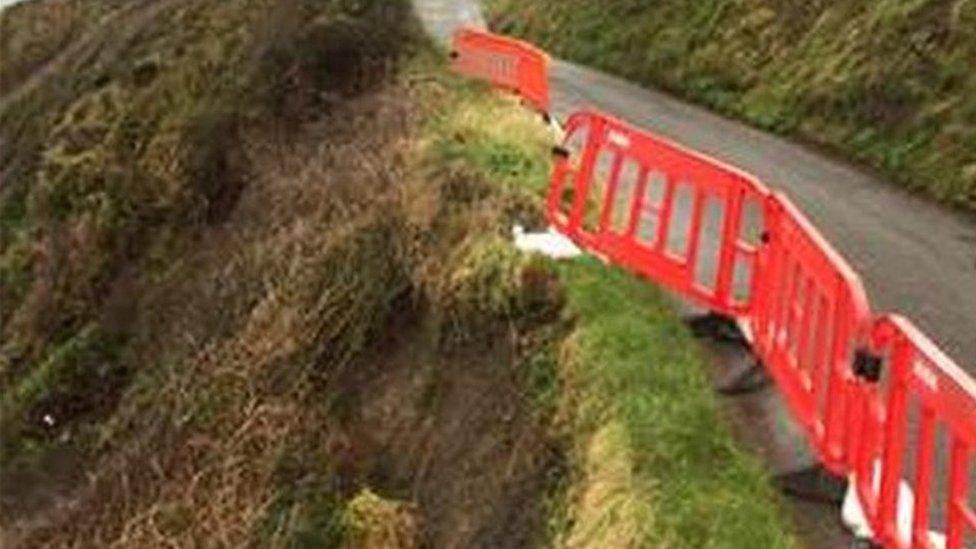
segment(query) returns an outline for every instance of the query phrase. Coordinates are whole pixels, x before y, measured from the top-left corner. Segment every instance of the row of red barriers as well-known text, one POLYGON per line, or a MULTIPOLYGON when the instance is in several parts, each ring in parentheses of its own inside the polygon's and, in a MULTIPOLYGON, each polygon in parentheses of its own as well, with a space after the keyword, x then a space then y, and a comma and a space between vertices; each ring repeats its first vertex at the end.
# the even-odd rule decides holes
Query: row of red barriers
MULTIPOLYGON (((546 206, 549 222, 583 248, 685 296, 719 314, 735 318, 745 328, 753 350, 775 382, 825 468, 835 475, 849 475, 876 542, 892 548, 976 547, 976 466, 976 383, 905 318, 872 315, 860 277, 785 195, 773 192, 749 174, 603 114, 588 111, 574 114, 566 121, 566 136, 555 163, 546 206)), ((454 34, 453 69, 517 93, 538 111, 549 112, 548 56, 527 43, 466 27, 454 34)))
POLYGON ((566 139, 557 156, 547 199, 548 222, 587 250, 665 286, 718 313, 737 318, 747 329, 754 352, 765 366, 825 468, 836 475, 850 475, 877 541, 888 547, 976 547, 976 515, 969 484, 976 452, 976 383, 905 319, 873 316, 859 276, 785 195, 772 192, 748 174, 598 112, 579 112, 566 122, 566 139), (933 456, 940 451, 950 452, 948 470, 939 470, 933 456), (938 425, 947 433, 948 444, 941 451, 935 434, 938 425), (914 474, 907 475, 903 466, 907 455, 914 454, 914 474), (912 419, 907 402, 917 400, 921 419, 912 419), (928 533, 934 526, 945 531, 945 537, 928 533), (909 521, 898 515, 911 508, 909 521))
POLYGON ((549 56, 544 52, 525 42, 497 35, 472 27, 463 27, 454 33, 452 49, 452 68, 462 74, 487 81, 494 85, 516 93, 537 110, 544 113, 549 113, 549 56))

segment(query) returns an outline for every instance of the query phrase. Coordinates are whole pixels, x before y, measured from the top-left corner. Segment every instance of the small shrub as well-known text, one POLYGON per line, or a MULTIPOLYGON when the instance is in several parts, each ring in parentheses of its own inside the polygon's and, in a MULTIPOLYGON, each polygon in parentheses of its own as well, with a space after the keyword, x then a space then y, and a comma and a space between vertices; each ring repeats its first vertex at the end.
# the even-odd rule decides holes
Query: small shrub
POLYGON ((367 488, 363 490, 348 502, 345 509, 343 522, 346 530, 346 545, 352 548, 363 549, 414 549, 422 546, 421 527, 415 506, 405 503, 382 498, 367 488))

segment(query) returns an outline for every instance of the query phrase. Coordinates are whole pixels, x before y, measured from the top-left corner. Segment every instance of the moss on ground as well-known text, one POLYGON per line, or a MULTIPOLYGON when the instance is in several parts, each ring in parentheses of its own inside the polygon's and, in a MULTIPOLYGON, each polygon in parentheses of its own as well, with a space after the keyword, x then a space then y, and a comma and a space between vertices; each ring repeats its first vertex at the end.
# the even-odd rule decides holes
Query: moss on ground
POLYGON ((869 164, 904 186, 965 209, 976 210, 976 73, 972 70, 976 52, 976 2, 931 0, 862 2, 841 0, 798 3, 779 0, 730 0, 645 2, 622 0, 595 3, 583 0, 523 2, 516 0, 492 0, 487 3, 495 28, 536 42, 558 56, 600 68, 643 84, 660 87, 762 128, 826 145, 850 158, 869 164))

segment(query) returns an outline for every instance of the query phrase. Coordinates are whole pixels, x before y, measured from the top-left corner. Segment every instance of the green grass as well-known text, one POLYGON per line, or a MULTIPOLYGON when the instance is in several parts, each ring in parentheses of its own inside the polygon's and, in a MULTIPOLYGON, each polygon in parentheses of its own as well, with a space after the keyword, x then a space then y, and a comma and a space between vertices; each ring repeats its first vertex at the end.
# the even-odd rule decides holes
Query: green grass
MULTIPOLYGON (((549 348, 526 360, 526 370, 543 409, 552 409, 553 426, 569 444, 569 477, 549 496, 549 542, 555 546, 615 547, 788 547, 796 545, 789 523, 763 469, 756 460, 737 447, 728 427, 722 420, 699 347, 657 287, 589 258, 553 266, 565 293, 564 323, 573 326, 568 337, 562 332, 549 348)), ((434 120, 434 159, 462 164, 516 193, 527 193, 540 206, 548 178, 551 134, 530 114, 497 97, 485 97, 479 86, 461 85, 453 107, 434 120)))
POLYGON ((534 41, 555 55, 600 68, 635 81, 667 90, 764 129, 813 141, 875 168, 897 183, 959 207, 976 212, 976 74, 971 67, 976 54, 976 2, 930 0, 861 2, 842 0, 800 3, 777 0, 668 0, 650 3, 631 0, 588 2, 584 0, 490 0, 487 4, 495 29, 534 41))
POLYGON ((568 293, 568 310, 576 320, 576 329, 563 352, 562 374, 566 389, 568 428, 577 440, 574 456, 584 463, 571 513, 577 519, 568 537, 597 547, 609 540, 629 546, 682 547, 793 547, 791 530, 765 474, 756 460, 738 448, 722 418, 708 379, 706 366, 695 341, 657 288, 618 269, 610 268, 595 260, 587 259, 567 264, 560 270, 568 293), (628 467, 624 474, 614 467, 628 467), (623 455, 629 463, 619 462, 623 455))
POLYGON ((428 129, 434 150, 432 157, 439 164, 449 167, 453 164, 462 165, 480 174, 493 183, 504 185, 507 191, 541 194, 546 186, 551 165, 549 153, 552 143, 548 128, 534 117, 525 115, 516 108, 514 102, 498 97, 486 101, 485 94, 486 88, 479 84, 453 82, 449 84, 454 95, 449 113, 433 120, 428 129))

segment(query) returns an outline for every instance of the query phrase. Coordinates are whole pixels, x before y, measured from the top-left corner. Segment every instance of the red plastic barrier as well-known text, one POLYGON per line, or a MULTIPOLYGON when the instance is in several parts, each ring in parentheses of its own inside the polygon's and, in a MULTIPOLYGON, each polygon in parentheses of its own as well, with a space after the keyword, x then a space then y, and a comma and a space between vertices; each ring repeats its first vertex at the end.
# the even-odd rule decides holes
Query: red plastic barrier
MULTIPOLYGON (((777 383, 792 413, 805 430, 823 465, 834 474, 852 476, 858 499, 878 542, 892 548, 934 548, 940 546, 929 530, 944 530, 947 549, 976 548, 976 431, 976 382, 908 321, 892 315, 873 321, 860 278, 800 211, 783 194, 771 193, 751 175, 610 117, 593 112, 579 112, 566 121, 567 138, 556 161, 547 200, 548 222, 586 249, 683 294, 714 311, 745 321, 753 349, 777 383), (946 455, 947 468, 939 468, 939 455, 946 455)), ((548 57, 531 45, 467 27, 454 35, 454 69, 515 91, 538 109, 548 112, 548 57)))
POLYGON ((837 475, 846 473, 847 423, 848 405, 859 381, 852 370, 856 350, 866 345, 871 321, 871 314, 861 281, 853 270, 794 205, 784 196, 777 193, 767 203, 769 241, 760 260, 757 300, 748 320, 753 332, 753 347, 782 392, 789 407, 806 431, 823 464, 837 475))
POLYGON ((756 288, 754 274, 765 222, 764 205, 770 192, 754 178, 709 158, 607 116, 591 111, 572 115, 566 125, 566 153, 557 159, 549 193, 547 209, 549 222, 582 246, 690 297, 710 309, 726 314, 742 314, 748 311, 756 288))
POLYGON ((547 54, 528 43, 514 39, 497 35, 472 27, 463 27, 455 32, 453 37, 452 68, 461 74, 485 80, 496 86, 515 92, 535 108, 544 113, 549 112, 549 70, 550 60, 547 54))
POLYGON ((948 549, 976 546, 976 499, 971 500, 969 481, 976 471, 976 382, 946 356, 910 322, 897 316, 886 316, 876 322, 871 335, 873 351, 884 358, 884 377, 879 385, 865 386, 860 405, 852 416, 852 422, 858 426, 852 465, 858 497, 878 540, 888 547, 933 547, 929 529, 943 530, 948 549), (911 505, 911 526, 899 525, 899 507, 911 505), (947 470, 940 470, 937 457, 941 452, 948 463, 947 470), (914 494, 913 503, 906 501, 911 495, 899 487, 904 482, 914 494), (942 524, 933 525, 931 519, 933 514, 942 524), (915 472, 905 471, 910 463, 915 472))
POLYGON ((792 202, 781 193, 772 193, 747 174, 602 114, 581 111, 569 117, 566 138, 555 164, 547 200, 548 222, 584 248, 689 297, 719 313, 736 316, 748 327, 753 349, 773 378, 826 469, 838 475, 853 474, 858 495, 877 537, 887 547, 930 547, 929 505, 943 492, 946 530, 949 548, 963 548, 965 536, 976 536, 976 516, 968 487, 976 453, 976 383, 905 320, 888 316, 874 323, 861 279, 792 202), (917 494, 911 535, 898 533, 898 510, 908 497, 901 495, 903 457, 912 453, 917 463, 912 486, 917 494), (933 456, 939 449, 934 426, 943 425, 949 434, 951 456, 948 471, 937 470, 933 456), (907 400, 918 400, 923 414, 914 439, 905 434, 916 425, 908 418, 907 400), (931 487, 940 474, 950 487, 940 492, 931 487), (888 368, 878 355, 888 355, 888 368))

